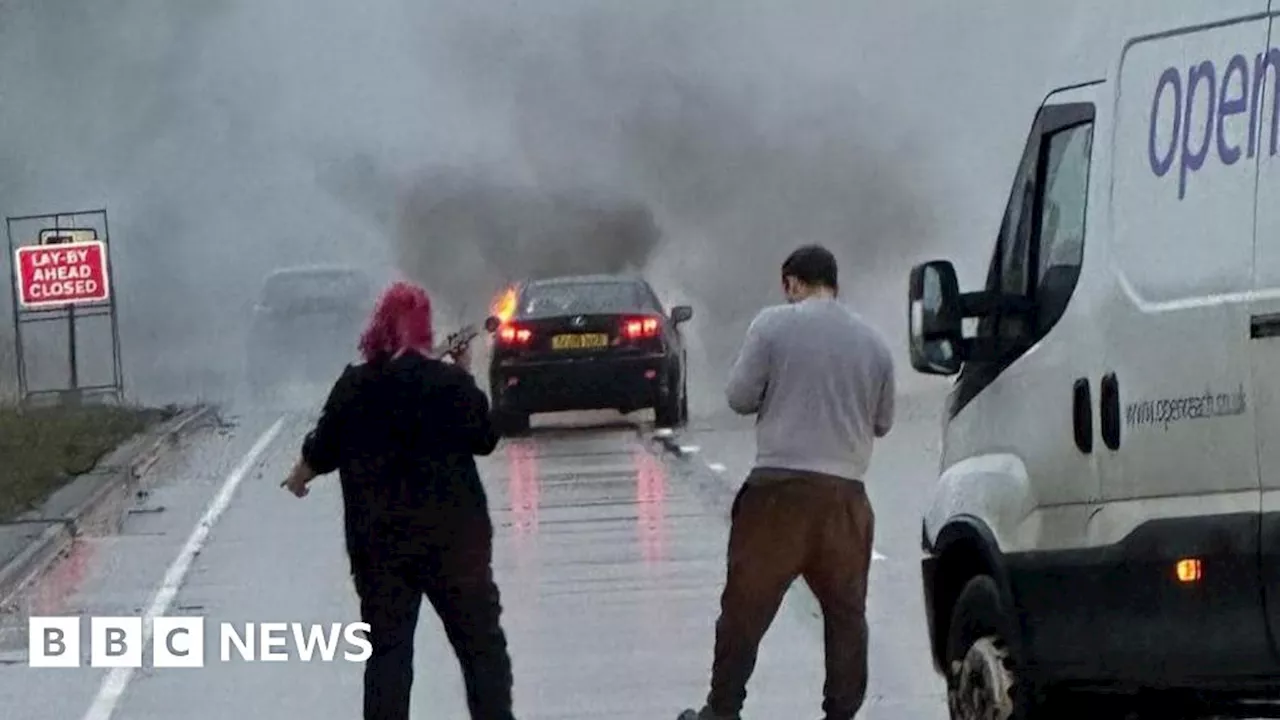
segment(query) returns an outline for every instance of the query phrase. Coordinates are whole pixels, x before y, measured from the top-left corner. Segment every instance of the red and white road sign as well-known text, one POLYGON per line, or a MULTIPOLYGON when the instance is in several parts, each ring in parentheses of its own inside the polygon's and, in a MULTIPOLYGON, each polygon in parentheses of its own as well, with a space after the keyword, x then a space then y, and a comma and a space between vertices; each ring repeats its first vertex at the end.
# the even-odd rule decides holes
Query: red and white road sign
POLYGON ((61 244, 21 247, 16 250, 15 272, 18 285, 19 303, 25 307, 32 308, 101 302, 110 298, 105 244, 99 241, 61 244))

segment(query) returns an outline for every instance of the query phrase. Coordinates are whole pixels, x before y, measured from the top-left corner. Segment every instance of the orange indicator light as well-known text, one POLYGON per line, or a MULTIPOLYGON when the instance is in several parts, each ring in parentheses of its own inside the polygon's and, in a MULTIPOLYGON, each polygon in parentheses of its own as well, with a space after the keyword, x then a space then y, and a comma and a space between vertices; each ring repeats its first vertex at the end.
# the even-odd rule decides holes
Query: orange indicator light
POLYGON ((1190 583, 1199 581, 1202 577, 1202 562, 1198 559, 1189 558, 1179 560, 1176 565, 1176 574, 1179 581, 1185 583, 1190 583))

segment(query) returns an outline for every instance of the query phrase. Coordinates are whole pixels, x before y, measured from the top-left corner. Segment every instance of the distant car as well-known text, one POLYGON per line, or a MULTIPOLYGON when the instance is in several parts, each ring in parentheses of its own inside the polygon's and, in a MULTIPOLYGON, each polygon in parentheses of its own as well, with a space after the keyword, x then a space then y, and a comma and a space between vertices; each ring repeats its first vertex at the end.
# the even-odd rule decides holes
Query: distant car
POLYGON ((266 278, 253 312, 246 358, 249 386, 256 393, 268 393, 282 386, 316 386, 333 382, 345 364, 354 360, 358 335, 372 307, 375 287, 369 275, 358 269, 339 266, 301 266, 279 269, 266 278))
POLYGON ((691 306, 675 306, 668 316, 653 289, 643 278, 621 275, 585 275, 527 281, 514 288, 514 303, 509 317, 490 316, 485 326, 493 335, 489 377, 493 405, 504 435, 527 432, 532 414, 563 411, 615 409, 625 414, 652 407, 657 425, 668 428, 684 424, 688 418, 687 353, 680 326, 692 317, 691 306))

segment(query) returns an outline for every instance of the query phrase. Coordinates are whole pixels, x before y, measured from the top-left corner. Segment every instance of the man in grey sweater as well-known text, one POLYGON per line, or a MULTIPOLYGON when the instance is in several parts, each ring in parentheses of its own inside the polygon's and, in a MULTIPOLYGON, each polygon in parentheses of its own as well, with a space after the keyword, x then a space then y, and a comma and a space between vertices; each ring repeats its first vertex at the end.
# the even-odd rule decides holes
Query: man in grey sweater
POLYGON ((739 356, 732 369, 726 393, 730 408, 742 415, 757 414, 757 453, 755 465, 733 502, 726 582, 717 626, 710 694, 702 711, 686 710, 679 720, 732 720, 739 717, 759 645, 790 585, 802 576, 817 598, 824 612, 826 675, 823 706, 826 720, 852 720, 864 702, 867 685, 867 633, 865 606, 875 520, 862 480, 869 466, 875 440, 885 436, 893 424, 895 387, 891 352, 878 332, 838 301, 837 262, 827 249, 810 245, 794 251, 782 265, 782 283, 789 304, 766 308, 752 321, 739 356))

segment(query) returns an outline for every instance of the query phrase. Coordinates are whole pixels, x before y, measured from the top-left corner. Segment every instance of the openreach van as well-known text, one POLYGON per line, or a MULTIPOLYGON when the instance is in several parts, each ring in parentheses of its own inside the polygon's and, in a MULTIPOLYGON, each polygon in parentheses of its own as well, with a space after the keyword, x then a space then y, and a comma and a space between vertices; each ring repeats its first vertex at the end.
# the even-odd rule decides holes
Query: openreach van
POLYGON ((1280 0, 1139 3, 1151 17, 1108 47, 1100 74, 1047 94, 1034 116, 990 260, 984 288, 961 293, 952 264, 934 260, 912 269, 909 293, 911 361, 918 372, 955 376, 945 413, 940 474, 923 521, 923 582, 935 667, 948 678, 953 719, 1280 717, 1248 703, 1280 699, 1280 158, 1280 7, 1280 0))

